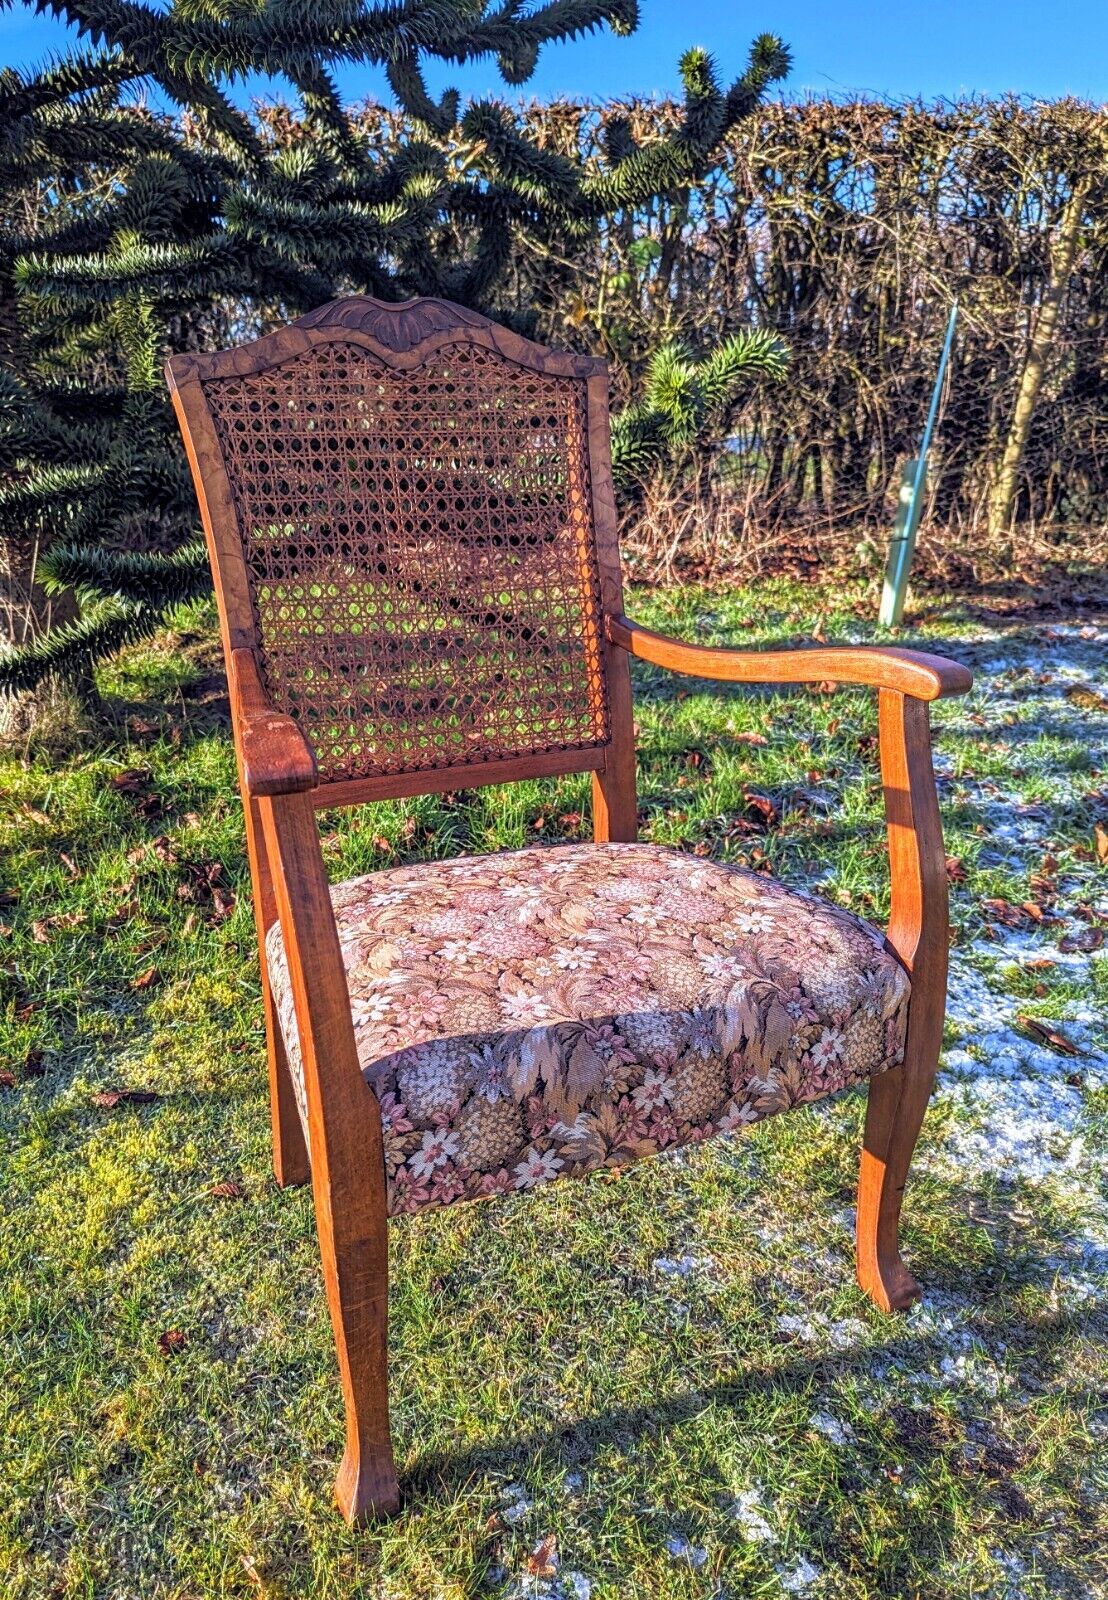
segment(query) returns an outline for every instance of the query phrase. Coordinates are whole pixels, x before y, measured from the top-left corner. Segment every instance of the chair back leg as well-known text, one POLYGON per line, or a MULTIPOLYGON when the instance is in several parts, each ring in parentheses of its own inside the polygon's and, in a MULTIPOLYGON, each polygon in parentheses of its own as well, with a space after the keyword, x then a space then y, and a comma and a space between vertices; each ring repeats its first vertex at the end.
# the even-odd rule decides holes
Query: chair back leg
POLYGON ((249 861, 254 889, 254 911, 259 950, 267 1051, 272 1140, 273 1168, 277 1184, 283 1188, 304 1184, 310 1177, 309 1155, 270 983, 266 955, 266 936, 270 927, 277 919, 277 906, 257 802, 243 795, 249 861))

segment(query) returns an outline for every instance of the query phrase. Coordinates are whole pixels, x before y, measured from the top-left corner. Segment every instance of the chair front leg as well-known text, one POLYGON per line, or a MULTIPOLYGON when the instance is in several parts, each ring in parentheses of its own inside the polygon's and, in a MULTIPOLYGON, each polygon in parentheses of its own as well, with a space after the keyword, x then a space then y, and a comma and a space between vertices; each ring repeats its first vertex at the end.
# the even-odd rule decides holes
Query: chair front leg
POLYGON ((936 1073, 944 1022, 949 938, 947 872, 932 764, 927 703, 883 688, 879 705, 881 766, 886 808, 891 876, 891 913, 887 939, 912 978, 904 1064, 875 1077, 870 1084, 859 1180, 856 1242, 858 1282, 884 1311, 905 1309, 920 1295, 919 1287, 899 1256, 899 1224, 907 1176, 936 1073))
POLYGON ((400 1503, 391 1443, 388 1398, 388 1264, 386 1191, 380 1115, 376 1100, 363 1079, 358 1060, 345 973, 310 793, 258 800, 289 967, 307 1094, 313 1192, 320 1249, 345 1403, 346 1443, 334 1495, 348 1523, 355 1524, 396 1512, 400 1503))

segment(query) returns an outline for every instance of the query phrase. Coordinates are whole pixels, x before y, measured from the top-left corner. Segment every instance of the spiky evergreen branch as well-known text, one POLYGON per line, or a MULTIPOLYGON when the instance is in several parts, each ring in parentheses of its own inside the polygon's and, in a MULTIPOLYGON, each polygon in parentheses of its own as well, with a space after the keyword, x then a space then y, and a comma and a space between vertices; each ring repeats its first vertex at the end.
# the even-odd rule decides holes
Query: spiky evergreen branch
POLYGON ((664 345, 651 360, 642 402, 614 417, 612 429, 612 465, 617 488, 630 498, 638 494, 652 474, 699 450, 703 457, 719 447, 723 424, 738 403, 757 381, 781 381, 788 368, 788 351, 774 335, 763 330, 746 330, 725 340, 716 350, 698 363, 681 344, 664 345))
MULTIPOLYGON (((160 609, 204 580, 198 545, 165 555, 133 553, 152 527, 162 548, 193 539, 193 500, 158 371, 165 347, 229 342, 241 314, 286 317, 351 288, 390 298, 434 292, 492 312, 518 240, 554 241, 570 254, 602 218, 681 188, 704 170, 718 141, 788 67, 787 51, 769 35, 755 42, 745 73, 725 91, 708 55, 693 51, 683 59, 684 116, 671 137, 638 149, 626 124, 610 127, 601 171, 537 146, 518 115, 491 101, 460 109, 454 90, 434 101, 422 75, 427 58, 460 63, 491 53, 508 84, 526 81, 544 44, 604 27, 630 33, 639 18, 635 0, 552 0, 525 9, 522 0, 409 0, 370 6, 363 0, 285 0, 248 9, 217 0, 181 0, 169 10, 143 0, 26 0, 33 8, 75 25, 88 44, 39 74, 0 73, 0 291, 0 351, 18 351, 19 381, 0 385, 0 536, 49 546, 38 576, 80 599, 80 620, 3 661, 0 685, 29 687, 43 675, 86 669, 97 653, 156 626, 160 609), (337 65, 382 64, 411 129, 398 146, 376 146, 340 103, 330 74, 337 65), (254 71, 285 77, 301 108, 288 142, 234 104, 230 90, 254 71), (128 93, 150 83, 188 113, 183 126, 152 114, 128 93), (39 208, 30 227, 16 219, 39 208)), ((699 366, 679 351, 660 351, 644 402, 617 422, 612 444, 629 493, 651 466, 691 448, 759 367, 756 347, 724 346, 699 366)))

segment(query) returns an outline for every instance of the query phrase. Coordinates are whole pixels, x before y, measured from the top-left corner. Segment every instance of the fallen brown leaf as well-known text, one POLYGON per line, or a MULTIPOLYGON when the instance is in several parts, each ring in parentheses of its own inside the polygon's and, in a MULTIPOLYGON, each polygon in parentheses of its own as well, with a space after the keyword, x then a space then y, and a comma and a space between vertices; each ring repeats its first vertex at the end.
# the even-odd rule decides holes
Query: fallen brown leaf
POLYGON ((101 1109, 113 1109, 122 1104, 144 1105, 155 1102, 160 1098, 156 1092, 134 1089, 118 1088, 94 1092, 90 1097, 91 1105, 101 1109))
POLYGON ((763 827, 767 829, 776 826, 779 820, 778 810, 772 799, 762 793, 744 787, 744 798, 746 802, 746 813, 756 821, 760 821, 763 827))
POLYGON ((1073 704, 1083 709, 1097 711, 1108 711, 1108 698, 1098 691, 1092 684, 1074 684, 1067 687, 1064 692, 1065 698, 1073 704))
POLYGON ((749 731, 734 733, 733 738, 737 742, 752 746, 764 746, 768 744, 768 740, 766 736, 760 733, 749 731))
POLYGON ((1095 846, 1096 854, 1099 861, 1108 863, 1108 828, 1098 822, 1094 826, 1095 846))
POLYGON ((1001 898, 992 897, 983 899, 982 904, 987 909, 989 914, 1005 925, 1010 927, 1019 926, 1025 915, 1023 909, 1001 898))
POLYGON ((551 1578, 555 1576, 559 1566, 556 1535, 552 1533, 544 1537, 527 1558, 526 1566, 529 1574, 541 1578, 551 1578))
POLYGON ((1039 1041, 1048 1045, 1066 1055, 1075 1056, 1083 1052, 1051 1023, 1022 1014, 1017 1018, 1018 1024, 1039 1041))
POLYGON ((16 1085, 16 1080, 14 1074, 10 1071, 6 1069, 0 1069, 0 1089, 13 1089, 16 1085))
POLYGON ((150 966, 136 976, 131 983, 132 990, 144 990, 160 982, 160 974, 157 966, 150 966))
POLYGON ((967 878, 967 872, 962 859, 954 856, 947 856, 945 862, 948 879, 952 882, 964 882, 967 878))
POLYGON ((133 794, 141 792, 150 782, 153 776, 149 769, 127 769, 113 775, 110 780, 111 786, 118 792, 125 794, 133 794))
POLYGON ((157 1343, 159 1350, 163 1356, 169 1356, 177 1354, 185 1347, 187 1340, 185 1333, 180 1329, 174 1328, 166 1331, 159 1335, 157 1343))
POLYGON ((235 1179, 226 1179, 212 1186, 209 1191, 210 1196, 215 1199, 234 1200, 243 1198, 245 1194, 244 1187, 235 1179))
POLYGON ((1098 927, 1089 927, 1074 935, 1068 935, 1059 940, 1059 949, 1066 953, 1083 952, 1087 953, 1099 949, 1103 945, 1105 936, 1103 928, 1098 927))

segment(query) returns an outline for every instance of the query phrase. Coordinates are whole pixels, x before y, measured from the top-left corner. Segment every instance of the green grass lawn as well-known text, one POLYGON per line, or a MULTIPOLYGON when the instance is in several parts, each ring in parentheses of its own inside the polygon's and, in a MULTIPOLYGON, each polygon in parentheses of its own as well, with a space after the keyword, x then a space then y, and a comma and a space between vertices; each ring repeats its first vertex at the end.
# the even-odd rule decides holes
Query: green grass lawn
MULTIPOLYGON (((1108 1594, 1108 1193, 1103 1185, 1108 1059, 1108 829, 1108 627, 975 620, 955 605, 935 609, 904 641, 943 647, 979 672, 973 696, 936 710, 937 748, 956 925, 947 1056, 906 1205, 905 1250, 927 1297, 907 1318, 883 1319, 853 1286, 850 1230, 863 1098, 855 1095, 626 1172, 392 1224, 393 1420, 406 1511, 382 1530, 350 1533, 329 1504, 342 1439, 341 1406, 307 1189, 280 1193, 271 1179, 258 975, 241 820, 210 618, 203 608, 102 674, 116 733, 92 735, 62 761, 8 759, 0 771, 0 1037, 3 1168, 0 1594, 23 1597, 377 1597, 381 1600, 555 1597, 1076 1597, 1108 1594), (528 1573, 528 1556, 551 1535, 557 1547, 546 1575, 528 1573)), ((636 673, 646 838, 769 869, 880 921, 888 909, 872 695, 717 691, 645 669, 636 673)), ((588 780, 566 779, 323 816, 326 854, 336 878, 405 860, 584 837, 588 780)), ((871 595, 764 585, 753 593, 656 595, 636 608, 652 624, 719 642, 873 638, 871 595)))

